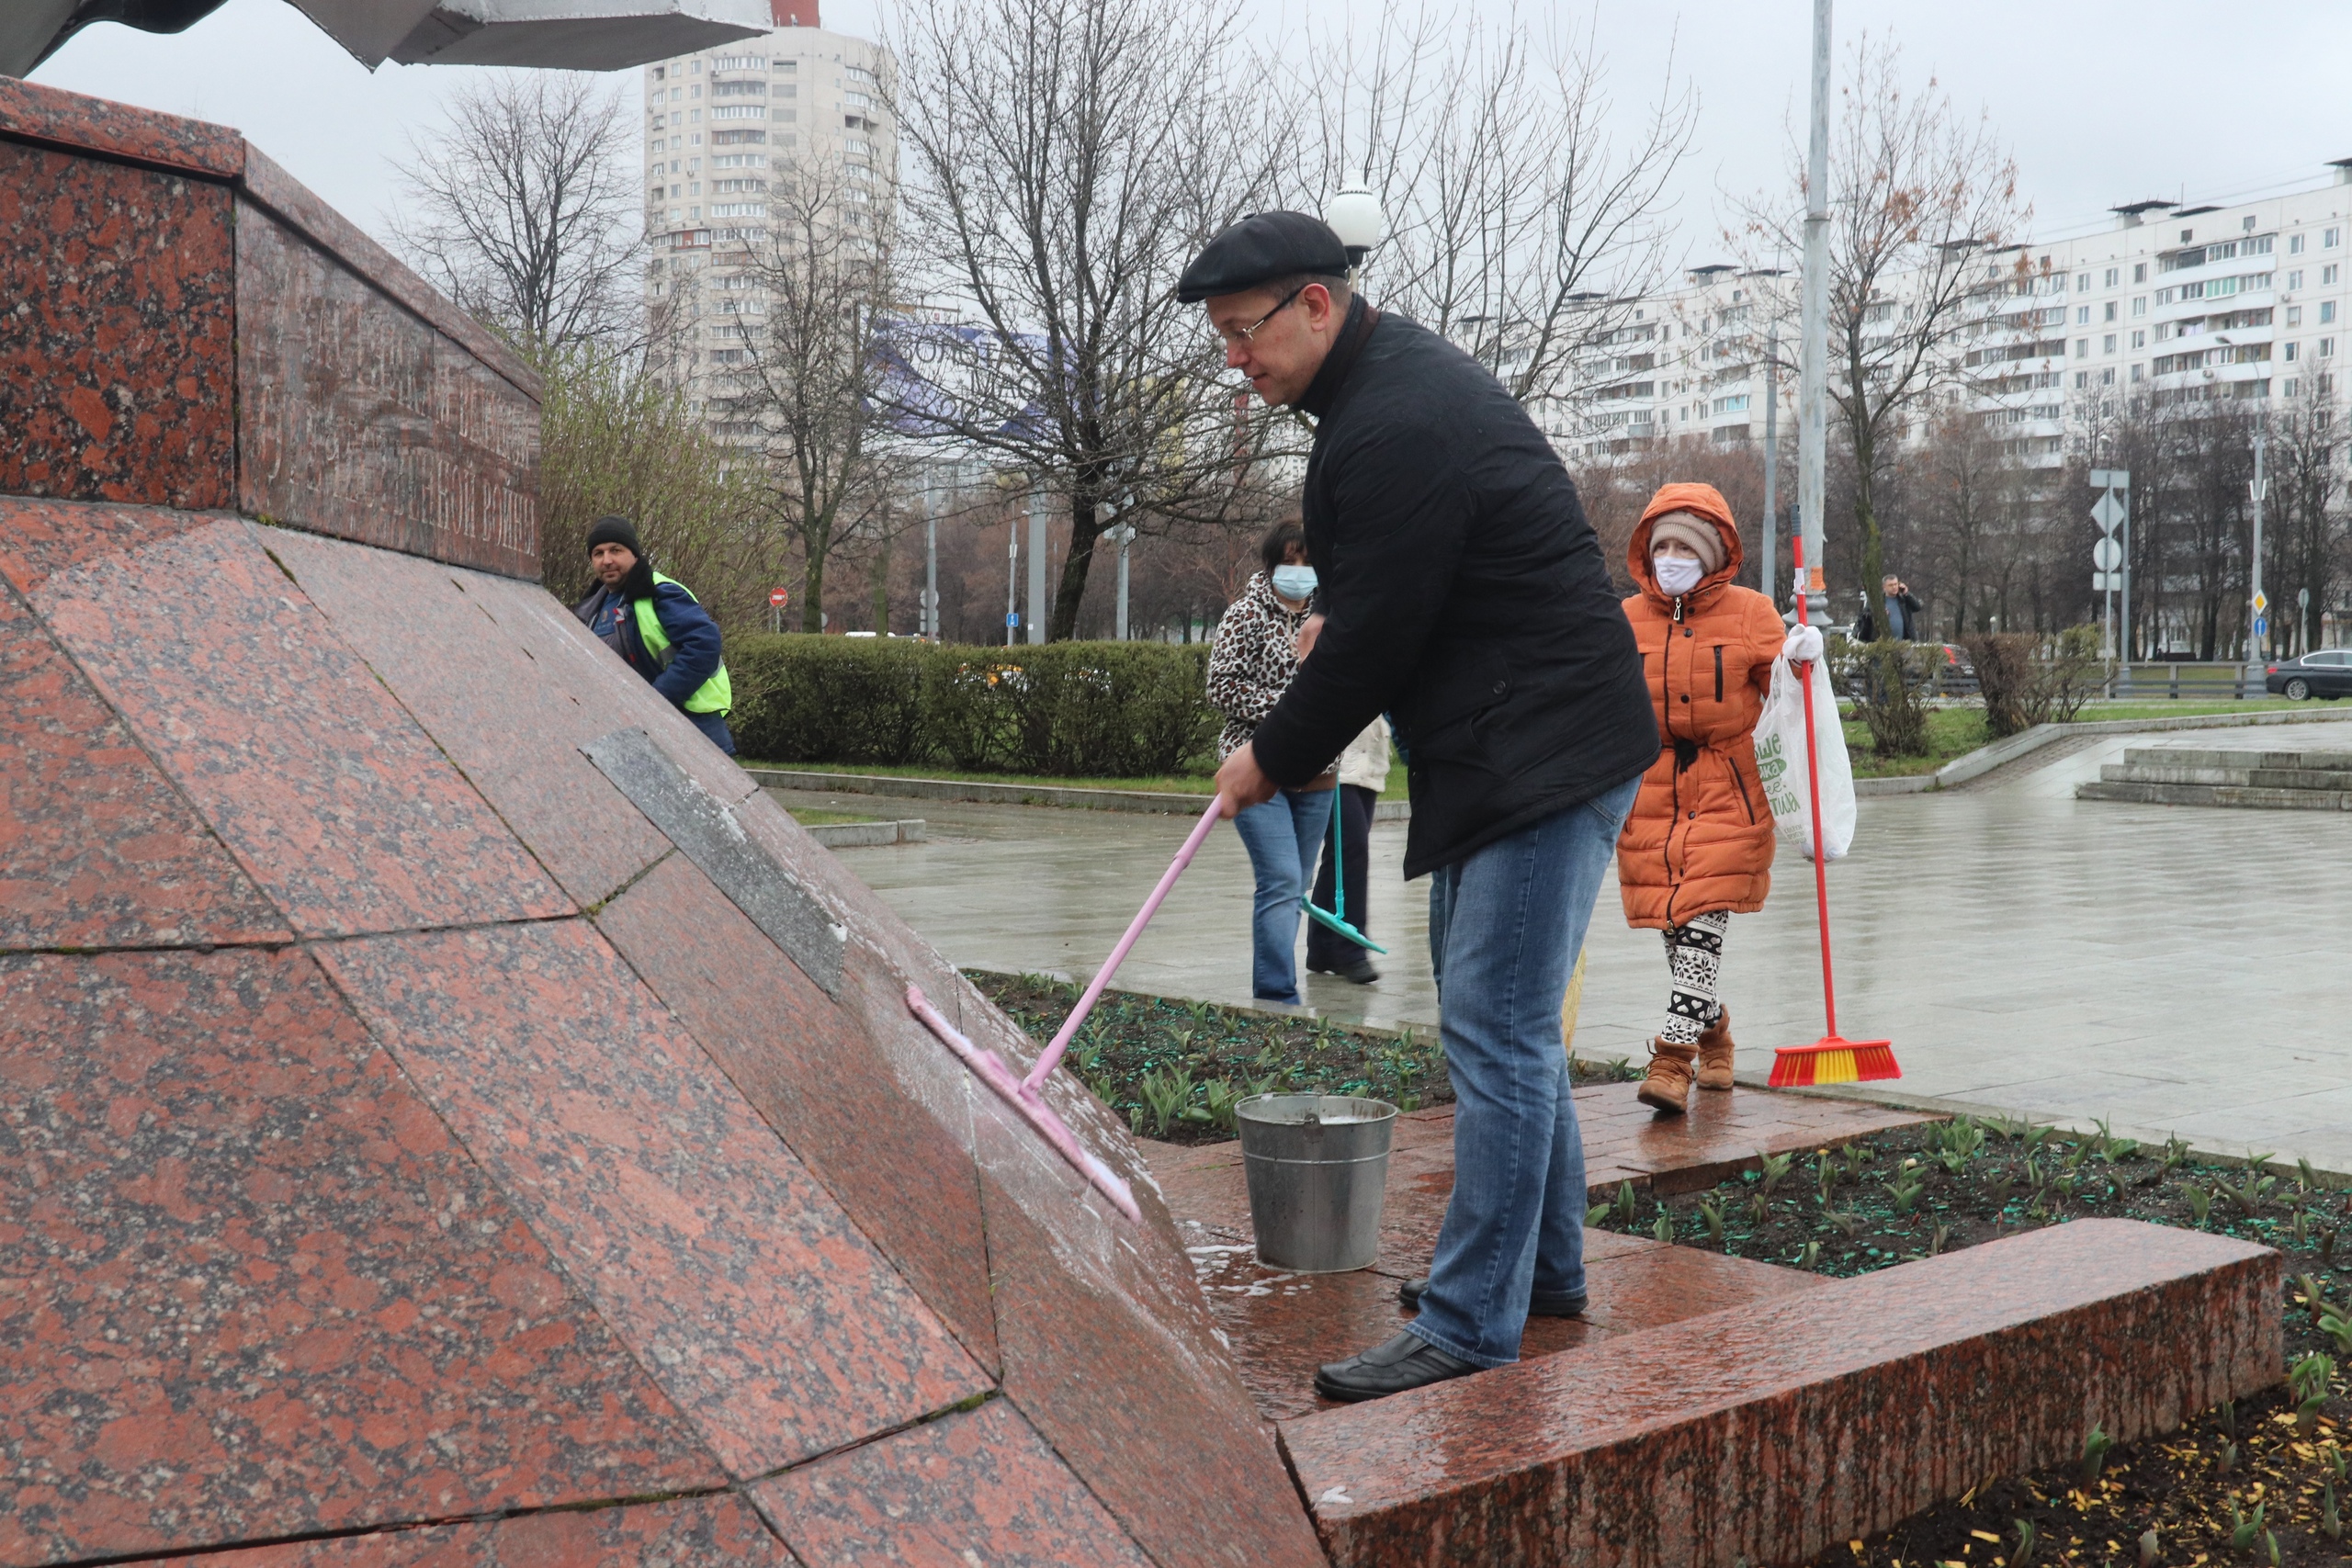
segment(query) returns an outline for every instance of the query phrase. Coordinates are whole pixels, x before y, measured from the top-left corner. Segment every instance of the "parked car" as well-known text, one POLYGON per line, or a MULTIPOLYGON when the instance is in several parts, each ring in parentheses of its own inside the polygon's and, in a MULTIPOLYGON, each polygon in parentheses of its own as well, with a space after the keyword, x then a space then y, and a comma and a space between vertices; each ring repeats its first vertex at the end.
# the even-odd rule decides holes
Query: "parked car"
POLYGON ((2352 693, 2352 649, 2312 651, 2292 660, 2271 662, 2266 666, 2265 691, 2299 701, 2315 697, 2332 701, 2352 693))

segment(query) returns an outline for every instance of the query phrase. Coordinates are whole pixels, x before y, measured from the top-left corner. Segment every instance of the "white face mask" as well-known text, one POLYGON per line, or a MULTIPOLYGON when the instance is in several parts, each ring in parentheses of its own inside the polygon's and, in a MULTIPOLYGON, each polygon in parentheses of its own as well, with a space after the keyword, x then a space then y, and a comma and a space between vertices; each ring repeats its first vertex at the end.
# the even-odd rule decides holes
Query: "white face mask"
POLYGON ((1317 575, 1313 566, 1286 564, 1273 568, 1271 575, 1272 586, 1277 593, 1292 601, 1305 600, 1314 592, 1317 585, 1317 575))
POLYGON ((1654 556, 1654 570, 1662 591, 1670 597, 1679 596, 1694 589, 1706 574, 1703 563, 1692 557, 1654 556))

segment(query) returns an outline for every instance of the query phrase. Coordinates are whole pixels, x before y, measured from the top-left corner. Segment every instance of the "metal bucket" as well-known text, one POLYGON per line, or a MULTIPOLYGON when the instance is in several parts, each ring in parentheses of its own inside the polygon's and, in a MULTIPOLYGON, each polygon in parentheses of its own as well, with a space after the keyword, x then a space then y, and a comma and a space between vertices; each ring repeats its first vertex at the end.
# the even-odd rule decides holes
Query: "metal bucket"
POLYGON ((1377 1100, 1305 1094, 1273 1094, 1244 1099, 1236 1110, 1259 1260, 1270 1267, 1298 1272, 1338 1272, 1367 1269, 1377 1257, 1385 1175, 1397 1107, 1377 1100))

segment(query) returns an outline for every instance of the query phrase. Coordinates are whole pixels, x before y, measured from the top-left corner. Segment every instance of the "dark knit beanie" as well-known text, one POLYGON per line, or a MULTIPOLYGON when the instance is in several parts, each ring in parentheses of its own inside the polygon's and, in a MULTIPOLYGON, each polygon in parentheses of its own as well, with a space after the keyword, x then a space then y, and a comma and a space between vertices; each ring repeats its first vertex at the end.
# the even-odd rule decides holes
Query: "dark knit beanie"
POLYGON ((613 543, 622 545, 641 560, 646 555, 631 519, 616 514, 607 514, 598 518, 588 532, 585 548, 592 553, 600 545, 613 543))

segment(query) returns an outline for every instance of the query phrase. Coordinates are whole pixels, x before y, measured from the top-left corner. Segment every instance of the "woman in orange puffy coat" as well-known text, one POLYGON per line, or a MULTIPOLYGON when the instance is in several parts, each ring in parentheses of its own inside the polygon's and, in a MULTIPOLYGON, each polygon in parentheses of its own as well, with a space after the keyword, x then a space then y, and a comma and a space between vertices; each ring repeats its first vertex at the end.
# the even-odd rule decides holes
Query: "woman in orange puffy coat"
POLYGON ((1808 627, 1786 628, 1770 597, 1735 583, 1744 555, 1731 509, 1712 485, 1678 483, 1662 486, 1648 504, 1629 542, 1628 567, 1642 590, 1623 604, 1639 644, 1663 745, 1622 832, 1617 854, 1621 894, 1630 925, 1663 931, 1669 970, 1668 1005, 1638 1098, 1663 1113, 1682 1114, 1691 1088, 1731 1089, 1733 1044, 1716 982, 1730 913, 1758 910, 1768 896, 1775 826, 1758 778, 1753 739, 1776 659, 1819 657, 1819 632, 1808 627))

